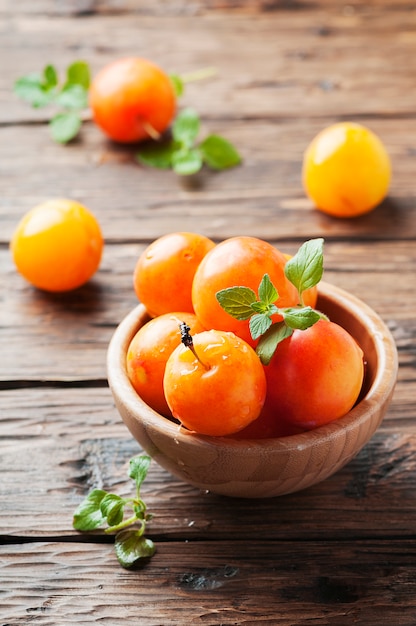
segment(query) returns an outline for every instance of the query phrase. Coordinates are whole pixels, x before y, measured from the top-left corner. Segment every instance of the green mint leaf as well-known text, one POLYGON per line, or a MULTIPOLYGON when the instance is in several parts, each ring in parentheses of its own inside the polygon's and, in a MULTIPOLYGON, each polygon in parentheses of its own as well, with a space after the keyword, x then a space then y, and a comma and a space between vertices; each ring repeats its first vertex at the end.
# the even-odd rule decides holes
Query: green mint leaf
POLYGON ((289 328, 284 322, 279 322, 271 325, 269 329, 262 335, 256 348, 256 352, 264 365, 268 365, 279 343, 288 337, 293 333, 293 329, 289 328))
POLYGON ((251 304, 252 311, 256 313, 267 314, 269 309, 269 306, 265 303, 261 301, 256 301, 251 304))
POLYGON ((296 307, 284 309, 280 311, 282 314, 286 325, 293 329, 297 329, 304 330, 315 324, 322 316, 320 313, 308 306, 307 307, 297 308, 296 307))
POLYGON ((322 277, 323 273, 323 246, 324 242, 323 238, 317 238, 306 242, 300 247, 298 251, 285 265, 285 274, 289 281, 297 288, 300 295, 307 289, 311 288, 318 284, 322 277))
POLYGON ((58 75, 55 67, 51 65, 48 65, 44 68, 43 75, 44 80, 43 84, 44 88, 48 89, 52 89, 58 85, 58 75))
POLYGON ((262 279, 259 286, 258 294, 260 300, 267 304, 272 304, 278 299, 279 295, 276 289, 270 279, 269 275, 265 274, 262 279))
POLYGON ((254 312, 268 315, 270 316, 276 313, 279 313, 279 308, 272 304, 268 304, 262 301, 257 301, 253 303, 252 303, 251 307, 254 312))
POLYGON ((160 169, 170 169, 172 166, 172 156, 178 148, 178 144, 175 142, 162 143, 150 142, 145 143, 136 156, 138 162, 144 165, 160 169))
POLYGON ((178 75, 177 74, 173 74, 169 76, 169 77, 172 83, 175 94, 178 98, 182 96, 184 92, 184 82, 182 78, 178 75))
POLYGON ((86 62, 82 61, 76 61, 70 65, 67 69, 67 78, 66 82, 65 87, 71 85, 76 85, 80 86, 84 88, 84 90, 88 90, 91 80, 90 70, 89 66, 86 62))
POLYGON ((202 166, 202 159, 200 153, 197 149, 183 149, 172 153, 172 165, 173 169, 177 174, 185 176, 194 174, 200 170, 202 166))
POLYGON ((73 527, 78 530, 85 531, 93 530, 102 524, 105 520, 100 508, 102 501, 107 494, 107 491, 96 489, 91 492, 80 504, 74 512, 73 521, 73 527))
POLYGON ((51 133, 54 140, 59 143, 67 143, 77 135, 81 127, 82 123, 81 119, 78 113, 74 112, 68 112, 64 113, 59 113, 53 117, 49 124, 51 133))
POLYGON ((119 496, 115 494, 110 493, 105 496, 101 502, 100 509, 103 516, 107 518, 107 522, 109 526, 113 526, 118 524, 122 521, 124 513, 125 500, 119 496))
POLYGON ((125 568, 132 568, 140 563, 144 559, 150 559, 154 554, 156 550, 154 543, 149 539, 143 536, 140 531, 128 529, 121 531, 116 535, 115 542, 115 551, 120 564, 125 568))
POLYGON ((128 473, 129 477, 135 480, 137 489, 139 490, 148 473, 151 461, 151 457, 145 454, 141 454, 137 456, 132 458, 129 463, 129 471, 128 473))
POLYGON ((29 103, 35 108, 39 108, 44 106, 51 102, 52 98, 51 93, 48 93, 43 86, 42 77, 38 74, 33 73, 16 80, 14 84, 14 93, 21 99, 29 103))
POLYGON ((253 314, 252 304, 256 302, 256 295, 254 291, 247 287, 240 287, 236 286, 221 290, 216 293, 216 298, 222 308, 231 316, 239 320, 248 320, 253 314))
POLYGON ((107 522, 110 527, 115 526, 121 523, 123 519, 124 513, 124 507, 125 505, 123 501, 118 502, 114 504, 108 512, 107 517, 107 522))
POLYGON ((221 170, 236 166, 241 163, 241 157, 233 145, 222 137, 212 134, 199 144, 199 148, 201 152, 204 161, 211 169, 221 170))
POLYGON ((55 103, 64 108, 69 109, 74 109, 78 110, 86 108, 88 105, 88 92, 82 85, 78 84, 67 84, 62 90, 55 98, 55 103))
POLYGON ((172 132, 174 140, 175 140, 188 148, 192 147, 200 129, 200 122, 198 114, 192 108, 187 108, 178 114, 172 126, 172 132))
POLYGON ((249 322, 249 326, 252 339, 255 340, 265 333, 269 329, 272 324, 272 320, 270 318, 268 314, 256 314, 251 317, 249 322))

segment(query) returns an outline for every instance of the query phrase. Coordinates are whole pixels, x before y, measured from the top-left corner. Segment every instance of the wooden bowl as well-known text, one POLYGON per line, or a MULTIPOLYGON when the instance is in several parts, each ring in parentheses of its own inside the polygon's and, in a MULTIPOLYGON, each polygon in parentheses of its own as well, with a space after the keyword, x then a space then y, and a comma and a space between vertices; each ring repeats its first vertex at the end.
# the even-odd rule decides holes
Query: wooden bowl
POLYGON ((396 347, 390 332, 377 314, 363 302, 346 292, 322 281, 319 286, 318 308, 327 314, 331 320, 340 324, 353 335, 363 349, 367 366, 366 378, 359 403, 344 417, 330 424, 305 433, 280 438, 257 440, 235 440, 231 438, 203 436, 191 433, 151 409, 137 394, 129 381, 126 370, 126 352, 132 337, 149 318, 144 307, 140 304, 123 320, 116 330, 109 345, 107 361, 108 379, 118 411, 129 430, 142 447, 157 463, 182 480, 202 490, 233 497, 260 498, 277 496, 304 489, 329 477, 352 459, 369 440, 381 423, 392 396, 397 376, 398 364, 396 347))

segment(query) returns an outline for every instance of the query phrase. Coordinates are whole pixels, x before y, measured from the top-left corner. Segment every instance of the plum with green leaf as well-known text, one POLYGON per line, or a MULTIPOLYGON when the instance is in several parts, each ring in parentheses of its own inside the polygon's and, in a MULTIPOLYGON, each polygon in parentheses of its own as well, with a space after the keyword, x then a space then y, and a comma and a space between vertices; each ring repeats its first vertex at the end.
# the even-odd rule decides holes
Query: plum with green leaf
POLYGON ((364 377, 363 351, 352 336, 343 328, 328 319, 322 312, 305 305, 303 294, 317 285, 321 279, 323 271, 323 239, 315 239, 304 243, 295 256, 288 261, 285 267, 285 275, 298 292, 298 304, 290 307, 278 306, 280 302, 279 294, 268 275, 264 275, 258 289, 258 297, 255 291, 244 286, 237 286, 219 291, 216 295, 218 302, 228 314, 240 320, 248 320, 252 340, 258 340, 256 351, 264 366, 267 383, 267 392, 265 404, 268 408, 268 417, 259 418, 264 421, 256 425, 263 431, 270 426, 270 410, 275 412, 276 422, 303 429, 312 429, 340 418, 352 408, 359 397, 364 377), (281 320, 275 321, 274 315, 279 315, 281 320))

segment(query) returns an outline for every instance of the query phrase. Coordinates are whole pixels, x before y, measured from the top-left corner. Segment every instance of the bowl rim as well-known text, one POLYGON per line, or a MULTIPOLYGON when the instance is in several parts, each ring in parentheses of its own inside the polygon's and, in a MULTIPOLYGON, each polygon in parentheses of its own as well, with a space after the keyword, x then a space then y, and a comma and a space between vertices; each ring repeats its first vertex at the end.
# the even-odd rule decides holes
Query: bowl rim
POLYGON ((232 450, 239 449, 258 448, 288 451, 298 449, 303 449, 336 439, 340 435, 345 436, 345 431, 351 431, 370 420, 379 409, 390 400, 396 383, 398 371, 398 356, 394 338, 382 319, 372 308, 357 297, 339 287, 325 281, 320 281, 318 288, 319 295, 334 300, 335 304, 346 309, 354 316, 360 319, 367 328, 373 339, 377 356, 378 367, 373 382, 361 400, 348 414, 330 423, 302 433, 278 438, 250 439, 233 439, 232 436, 220 437, 198 434, 184 428, 155 411, 137 394, 128 377, 125 356, 131 340, 141 325, 150 318, 143 304, 139 304, 130 311, 116 328, 110 341, 107 352, 107 374, 109 385, 114 397, 121 399, 129 414, 135 419, 141 422, 144 428, 158 431, 184 445, 213 446, 232 450))

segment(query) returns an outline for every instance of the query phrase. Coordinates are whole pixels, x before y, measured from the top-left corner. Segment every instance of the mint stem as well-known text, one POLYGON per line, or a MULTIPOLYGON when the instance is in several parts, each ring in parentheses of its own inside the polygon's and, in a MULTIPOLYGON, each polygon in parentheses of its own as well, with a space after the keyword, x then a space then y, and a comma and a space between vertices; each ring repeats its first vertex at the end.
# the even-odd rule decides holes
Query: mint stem
POLYGON ((185 83, 201 80, 208 78, 217 74, 216 68, 212 67, 202 68, 202 69, 180 75, 181 80, 185 83))
POLYGON ((140 519, 135 515, 134 515, 129 518, 123 521, 116 525, 107 528, 104 532, 108 534, 114 532, 121 530, 133 524, 134 523, 139 522, 140 524, 139 534, 143 534, 145 529, 145 521, 140 519))

